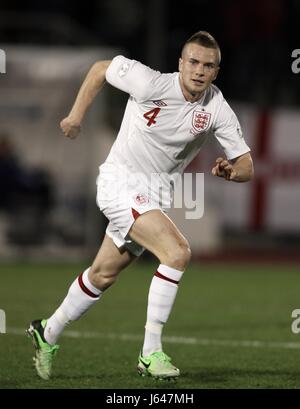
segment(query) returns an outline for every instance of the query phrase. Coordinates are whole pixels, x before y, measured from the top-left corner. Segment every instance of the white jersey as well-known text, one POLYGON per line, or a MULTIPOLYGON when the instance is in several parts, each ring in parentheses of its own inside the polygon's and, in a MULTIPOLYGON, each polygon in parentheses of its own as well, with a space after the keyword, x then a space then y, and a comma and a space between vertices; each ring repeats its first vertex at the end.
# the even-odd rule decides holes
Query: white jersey
POLYGON ((115 87, 130 94, 119 133, 105 162, 107 164, 114 164, 121 163, 132 173, 142 173, 148 176, 152 174, 181 174, 187 165, 192 161, 208 138, 214 136, 218 140, 225 152, 227 159, 232 159, 244 154, 250 150, 243 138, 240 125, 236 116, 224 98, 220 90, 214 85, 210 85, 199 100, 193 103, 186 101, 181 89, 178 72, 166 74, 153 70, 137 61, 128 59, 122 56, 118 56, 113 59, 106 72, 106 80, 115 87))

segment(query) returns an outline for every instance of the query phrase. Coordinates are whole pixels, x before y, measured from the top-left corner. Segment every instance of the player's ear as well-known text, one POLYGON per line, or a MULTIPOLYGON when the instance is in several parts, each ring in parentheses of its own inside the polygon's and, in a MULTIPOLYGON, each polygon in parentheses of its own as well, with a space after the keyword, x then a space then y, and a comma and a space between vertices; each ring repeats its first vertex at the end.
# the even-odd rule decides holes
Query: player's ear
POLYGON ((178 67, 180 73, 182 71, 182 67, 183 61, 181 57, 179 58, 179 62, 178 67))
POLYGON ((220 69, 219 65, 216 69, 215 75, 213 79, 213 82, 217 77, 220 69))

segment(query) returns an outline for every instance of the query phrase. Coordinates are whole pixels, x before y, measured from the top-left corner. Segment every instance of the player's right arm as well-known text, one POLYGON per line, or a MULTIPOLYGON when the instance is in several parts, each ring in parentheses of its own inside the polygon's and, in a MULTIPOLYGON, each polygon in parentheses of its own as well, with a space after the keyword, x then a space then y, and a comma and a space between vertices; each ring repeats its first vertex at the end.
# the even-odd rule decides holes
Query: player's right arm
POLYGON ((80 130, 81 123, 88 108, 96 96, 103 86, 105 82, 106 72, 111 62, 111 61, 106 60, 104 61, 99 61, 94 64, 89 71, 81 86, 73 106, 68 116, 61 121, 60 126, 65 136, 71 138, 75 138, 79 134, 80 130))

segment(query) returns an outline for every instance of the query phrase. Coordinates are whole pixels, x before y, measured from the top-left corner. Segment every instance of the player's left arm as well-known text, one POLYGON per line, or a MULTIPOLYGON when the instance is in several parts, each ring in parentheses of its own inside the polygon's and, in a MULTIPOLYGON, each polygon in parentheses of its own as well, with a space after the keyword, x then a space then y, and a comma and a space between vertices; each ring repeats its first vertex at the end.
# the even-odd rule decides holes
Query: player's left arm
POLYGON ((228 160, 221 157, 217 158, 215 166, 212 169, 212 173, 214 176, 223 177, 225 180, 237 182, 246 182, 252 179, 254 173, 254 169, 251 154, 248 152, 240 156, 231 160, 228 160))

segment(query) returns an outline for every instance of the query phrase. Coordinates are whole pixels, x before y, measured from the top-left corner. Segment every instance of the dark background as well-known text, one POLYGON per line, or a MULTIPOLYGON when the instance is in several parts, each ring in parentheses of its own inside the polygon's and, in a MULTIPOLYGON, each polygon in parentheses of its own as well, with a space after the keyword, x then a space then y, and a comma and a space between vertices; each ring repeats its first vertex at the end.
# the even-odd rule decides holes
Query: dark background
POLYGON ((191 34, 199 30, 207 30, 216 38, 220 45, 223 56, 218 84, 226 97, 254 103, 262 107, 277 106, 294 106, 300 104, 300 82, 298 77, 291 72, 291 51, 300 47, 300 38, 298 28, 300 13, 300 2, 296 0, 254 0, 250 1, 228 0, 187 0, 180 3, 169 0, 142 1, 136 0, 91 0, 87 2, 59 1, 3 1, 0 6, 0 38, 2 43, 60 45, 81 45, 114 46, 126 51, 128 57, 140 60, 156 69, 163 71, 176 71, 177 61, 182 45, 191 34))

